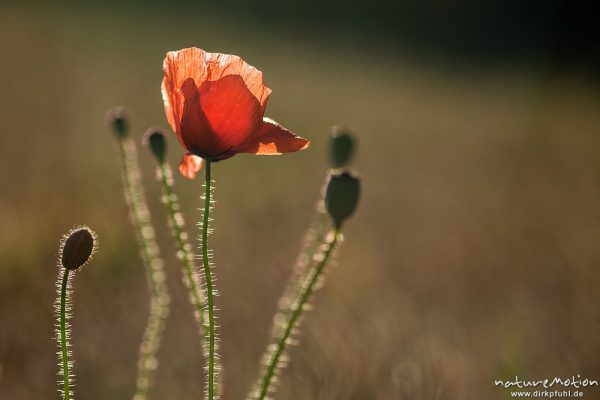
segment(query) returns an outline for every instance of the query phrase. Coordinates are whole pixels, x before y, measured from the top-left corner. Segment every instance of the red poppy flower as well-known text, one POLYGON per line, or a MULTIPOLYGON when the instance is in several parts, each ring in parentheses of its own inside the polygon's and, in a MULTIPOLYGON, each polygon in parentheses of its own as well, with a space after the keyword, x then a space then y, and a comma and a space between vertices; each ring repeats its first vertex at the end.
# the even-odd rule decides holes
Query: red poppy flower
POLYGON ((197 48, 188 48, 167 53, 163 63, 164 77, 162 83, 162 92, 165 110, 169 124, 176 133, 182 146, 187 150, 179 167, 182 174, 191 179, 202 166, 202 158, 212 162, 227 159, 238 153, 251 153, 261 155, 275 155, 301 150, 309 146, 309 141, 297 136, 274 121, 264 116, 266 106, 271 90, 263 84, 262 73, 237 56, 218 53, 209 53, 197 48))

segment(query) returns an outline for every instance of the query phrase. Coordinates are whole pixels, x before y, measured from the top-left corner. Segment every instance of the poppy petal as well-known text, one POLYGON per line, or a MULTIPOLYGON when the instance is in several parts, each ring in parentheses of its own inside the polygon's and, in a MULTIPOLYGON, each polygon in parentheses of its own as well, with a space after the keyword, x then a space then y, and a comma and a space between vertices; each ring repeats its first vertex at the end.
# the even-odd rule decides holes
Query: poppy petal
POLYGON ((181 89, 184 99, 179 131, 177 132, 181 143, 188 151, 200 156, 209 157, 223 152, 223 147, 218 145, 217 138, 213 134, 208 122, 201 108, 199 91, 193 79, 189 78, 182 83, 181 89))
POLYGON ((196 173, 202 169, 204 162, 202 158, 194 155, 190 153, 186 153, 183 157, 179 165, 179 170, 183 176, 189 179, 193 179, 196 175, 196 173))
POLYGON ((237 151, 241 153, 251 153, 259 155, 277 155, 302 150, 308 147, 311 142, 294 134, 273 120, 268 118, 264 118, 263 123, 257 134, 256 139, 237 151))
POLYGON ((232 55, 206 52, 198 48, 187 48, 182 50, 168 52, 163 62, 164 77, 162 84, 162 93, 165 111, 168 120, 174 131, 178 132, 181 119, 184 98, 181 92, 181 88, 185 79, 192 78, 195 82, 199 86, 205 81, 213 81, 229 75, 236 75, 242 78, 247 88, 260 104, 263 115, 271 90, 264 85, 262 72, 246 63, 242 58, 232 55))
POLYGON ((235 75, 227 75, 216 80, 203 82, 198 90, 201 110, 210 128, 214 144, 211 154, 217 154, 231 148, 237 147, 248 141, 249 137, 259 129, 262 123, 262 110, 259 102, 250 91, 241 76, 235 75))
POLYGON ((258 101, 263 111, 266 106, 271 90, 264 85, 262 72, 250 65, 246 63, 243 59, 238 56, 219 53, 213 53, 205 52, 199 49, 183 49, 186 51, 197 52, 199 51, 203 53, 203 60, 205 64, 205 75, 202 80, 214 81, 226 76, 231 75, 240 76, 243 80, 247 88, 258 101))

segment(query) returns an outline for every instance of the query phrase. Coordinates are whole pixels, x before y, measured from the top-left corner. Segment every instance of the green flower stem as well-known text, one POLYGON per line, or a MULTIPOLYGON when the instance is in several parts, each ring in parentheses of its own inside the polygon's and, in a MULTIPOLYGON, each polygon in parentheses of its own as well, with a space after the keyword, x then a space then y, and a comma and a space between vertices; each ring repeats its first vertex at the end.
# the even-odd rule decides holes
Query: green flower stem
POLYGON ((159 163, 158 170, 163 192, 163 202, 167 209, 169 221, 176 244, 179 258, 181 259, 184 268, 183 275, 185 285, 189 290, 190 298, 199 326, 199 330, 203 339, 206 333, 204 327, 205 322, 204 313, 205 297, 198 277, 195 272, 194 257, 191 246, 188 240, 184 227, 185 222, 181 213, 177 197, 173 190, 173 180, 172 171, 168 163, 165 162, 159 163))
POLYGON ((328 263, 339 240, 340 233, 338 228, 334 228, 325 240, 324 249, 321 253, 317 253, 314 257, 316 264, 307 275, 302 288, 292 305, 287 319, 279 336, 274 344, 274 349, 267 358, 262 378, 257 386, 257 390, 254 394, 254 398, 262 400, 266 397, 274 377, 278 369, 281 358, 285 352, 289 340, 291 335, 298 323, 302 313, 311 296, 315 290, 324 270, 328 263))
MULTIPOLYGON (((303 236, 301 249, 294 265, 293 270, 282 296, 278 302, 278 310, 274 318, 271 337, 272 343, 267 349, 262 357, 263 363, 263 367, 266 371, 267 367, 272 361, 275 349, 285 328, 284 323, 288 321, 293 310, 293 306, 299 297, 301 292, 304 288, 305 283, 314 263, 314 255, 322 244, 325 239, 325 235, 329 232, 331 224, 330 219, 326 213, 324 207, 324 200, 320 198, 315 207, 315 213, 309 226, 303 236)), ((247 399, 254 399, 258 398, 262 381, 258 380, 255 384, 251 392, 247 399)), ((271 381, 277 374, 277 370, 281 365, 280 362, 271 374, 271 381)))
POLYGON ((207 244, 208 240, 209 227, 209 216, 211 205, 211 162, 206 159, 205 172, 205 183, 204 206, 201 239, 202 255, 204 274, 206 284, 208 316, 208 374, 207 378, 208 400, 213 400, 217 397, 216 390, 216 376, 218 368, 216 364, 216 346, 214 304, 214 290, 207 244))
POLYGON ((150 212, 146 202, 141 181, 141 173, 138 166, 137 153, 134 141, 128 137, 124 137, 119 140, 123 171, 123 180, 125 195, 131 214, 141 255, 145 269, 150 289, 150 309, 140 348, 140 354, 138 360, 138 374, 136 382, 136 389, 133 400, 146 400, 158 363, 156 356, 162 336, 168 311, 169 298, 165 281, 164 265, 159 253, 159 247, 156 241, 155 232, 150 220, 150 212))
POLYGON ((289 280, 285 290, 278 303, 279 307, 275 320, 273 336, 278 336, 279 332, 277 321, 281 321, 284 316, 286 320, 291 308, 292 302, 296 297, 299 291, 302 290, 302 285, 313 261, 312 259, 319 246, 322 242, 331 225, 330 220, 324 209, 324 202, 321 198, 315 206, 315 213, 311 222, 303 237, 301 249, 294 265, 292 274, 289 280))
POLYGON ((60 308, 59 312, 60 318, 59 327, 60 331, 59 335, 60 339, 62 371, 63 377, 63 400, 69 400, 71 392, 70 391, 71 384, 70 383, 70 374, 69 355, 67 337, 68 330, 67 321, 67 313, 69 277, 69 270, 63 268, 62 277, 62 282, 60 286, 60 308))

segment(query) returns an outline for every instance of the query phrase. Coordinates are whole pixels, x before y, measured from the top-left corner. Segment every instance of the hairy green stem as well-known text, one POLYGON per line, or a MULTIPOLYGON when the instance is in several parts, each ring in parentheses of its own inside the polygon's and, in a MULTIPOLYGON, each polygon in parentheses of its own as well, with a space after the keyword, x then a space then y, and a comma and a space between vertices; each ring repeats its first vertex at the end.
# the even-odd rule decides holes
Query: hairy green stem
POLYGON ((136 382, 136 389, 133 400, 146 400, 158 363, 156 356, 162 336, 168 311, 169 298, 165 281, 164 265, 159 253, 159 247, 156 241, 155 232, 150 220, 150 212, 146 202, 141 181, 141 173, 138 166, 137 153, 134 141, 127 136, 119 140, 123 171, 123 180, 125 195, 131 214, 141 255, 146 272, 150 290, 150 307, 148 319, 143 335, 138 362, 138 374, 136 382))
POLYGON ((302 288, 302 285, 313 261, 313 257, 319 247, 322 243, 326 234, 331 226, 330 219, 326 213, 324 208, 323 199, 320 199, 315 206, 315 213, 311 222, 303 237, 300 251, 293 268, 292 274, 285 289, 283 294, 278 302, 278 311, 275 317, 275 321, 272 336, 278 337, 281 329, 277 322, 288 316, 293 302, 302 288))
POLYGON ((208 400, 213 400, 217 397, 216 390, 216 376, 217 372, 216 359, 216 348, 214 300, 214 288, 208 251, 209 216, 211 205, 211 162, 206 159, 205 172, 205 183, 204 208, 201 237, 202 257, 205 280, 206 284, 208 316, 208 341, 207 396, 208 400))
POLYGON ((204 339, 206 333, 204 327, 205 322, 204 313, 205 295, 202 289, 198 276, 195 271, 194 258, 193 252, 184 229, 185 222, 180 211, 180 206, 173 188, 173 182, 172 171, 168 163, 164 162, 159 162, 158 170, 163 190, 163 202, 167 209, 169 221, 172 228, 172 233, 175 240, 179 258, 181 259, 183 266, 183 279, 185 284, 189 291, 190 298, 199 326, 199 330, 202 338, 204 339))
POLYGON ((60 316, 59 327, 60 331, 59 336, 60 336, 61 358, 63 381, 63 400, 70 400, 70 378, 69 357, 67 337, 67 333, 68 329, 67 324, 67 308, 68 298, 69 270, 63 269, 60 293, 60 308, 59 312, 60 316))
POLYGON ((299 322, 301 315, 324 271, 338 242, 340 234, 338 228, 334 228, 325 243, 325 247, 322 253, 318 253, 314 258, 317 263, 308 273, 304 282, 301 290, 297 293, 297 297, 291 306, 289 315, 279 336, 275 341, 274 345, 274 349, 266 361, 263 374, 252 397, 256 399, 263 400, 267 395, 274 377, 277 371, 282 357, 285 352, 288 342, 292 333, 299 322))

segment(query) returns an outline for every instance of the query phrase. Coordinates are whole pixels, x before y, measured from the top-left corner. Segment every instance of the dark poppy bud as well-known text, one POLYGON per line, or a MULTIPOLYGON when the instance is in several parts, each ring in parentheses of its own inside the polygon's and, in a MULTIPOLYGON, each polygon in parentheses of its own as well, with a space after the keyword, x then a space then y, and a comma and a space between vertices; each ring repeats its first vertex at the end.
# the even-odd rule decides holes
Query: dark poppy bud
POLYGON ((347 130, 334 127, 333 132, 330 138, 330 161, 334 168, 340 168, 348 165, 353 156, 356 142, 351 133, 347 130))
POLYGON ((331 174, 327 183, 325 191, 325 206, 327 211, 332 218, 336 227, 339 228, 344 220, 351 216, 356 209, 360 195, 360 179, 348 171, 344 171, 331 174))
POLYGON ((94 252, 97 246, 97 241, 96 234, 90 229, 86 227, 81 227, 70 231, 63 239, 60 252, 60 262, 63 267, 68 270, 77 270, 87 262, 94 252))
POLYGON ((150 149, 159 162, 163 163, 166 153, 167 145, 166 140, 166 136, 164 132, 161 128, 151 127, 145 133, 142 140, 143 145, 149 145, 150 149))
POLYGON ((128 116, 123 107, 119 106, 108 110, 105 116, 106 123, 109 125, 120 138, 127 136, 129 127, 128 120, 128 116))

